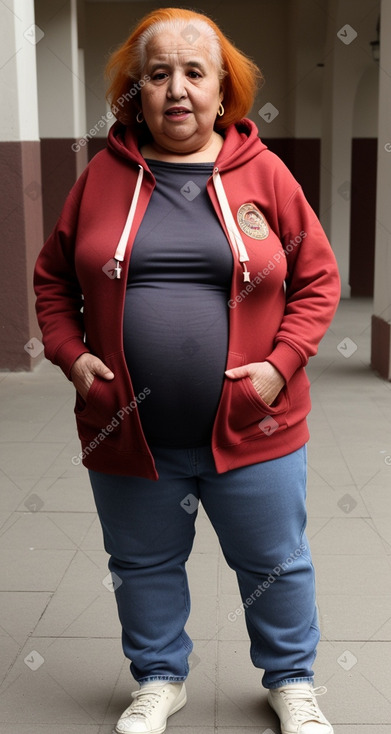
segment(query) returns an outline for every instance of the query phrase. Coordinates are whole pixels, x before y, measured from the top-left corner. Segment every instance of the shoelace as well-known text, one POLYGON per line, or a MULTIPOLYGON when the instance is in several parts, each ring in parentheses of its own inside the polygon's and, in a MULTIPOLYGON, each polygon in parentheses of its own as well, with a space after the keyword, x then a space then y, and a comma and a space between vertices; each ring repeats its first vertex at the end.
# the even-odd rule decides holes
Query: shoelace
POLYGON ((125 713, 126 716, 138 718, 144 718, 150 715, 161 697, 161 693, 153 691, 143 691, 142 688, 140 690, 132 693, 134 700, 130 707, 125 713))
POLYGON ((315 721, 320 723, 324 723, 316 700, 316 696, 323 695, 327 690, 324 686, 320 686, 311 690, 298 690, 293 686, 289 686, 282 693, 283 696, 291 715, 292 720, 299 725, 311 721, 315 721))

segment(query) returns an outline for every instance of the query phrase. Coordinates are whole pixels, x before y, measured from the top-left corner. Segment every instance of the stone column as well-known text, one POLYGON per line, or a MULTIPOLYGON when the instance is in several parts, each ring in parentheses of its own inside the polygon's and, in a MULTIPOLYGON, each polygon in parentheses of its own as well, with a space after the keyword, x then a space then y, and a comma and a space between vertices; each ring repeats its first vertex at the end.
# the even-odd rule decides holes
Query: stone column
POLYGON ((87 163, 86 118, 85 104, 84 59, 83 49, 79 47, 82 42, 79 31, 83 18, 83 4, 73 0, 35 0, 36 14, 36 21, 46 34, 37 47, 39 126, 41 143, 44 231, 45 238, 49 235, 57 220, 68 192, 87 163))
POLYGON ((378 8, 369 0, 329 0, 327 7, 327 37, 324 55, 324 79, 321 168, 321 198, 320 217, 338 260, 342 284, 342 297, 350 297, 349 269, 350 261, 351 172, 352 158, 353 117, 356 94, 359 83, 372 60, 368 38, 372 32, 371 27, 375 28, 374 20, 377 16, 378 8))
POLYGON ((374 312, 372 319, 372 331, 371 362, 374 369, 378 370, 382 377, 391 381, 391 46, 389 41, 391 30, 391 3, 387 0, 382 0, 381 5, 379 97, 378 156, 377 181, 376 232, 375 265, 374 312))
POLYGON ((36 69, 36 48, 43 38, 42 30, 35 25, 33 0, 10 0, 0 5, 0 81, 2 104, 2 113, 0 117, 0 216, 2 236, 1 248, 2 258, 0 293, 0 369, 19 370, 30 370, 42 356, 43 348, 35 315, 32 275, 33 267, 43 240, 40 150, 38 126, 37 80, 36 69))

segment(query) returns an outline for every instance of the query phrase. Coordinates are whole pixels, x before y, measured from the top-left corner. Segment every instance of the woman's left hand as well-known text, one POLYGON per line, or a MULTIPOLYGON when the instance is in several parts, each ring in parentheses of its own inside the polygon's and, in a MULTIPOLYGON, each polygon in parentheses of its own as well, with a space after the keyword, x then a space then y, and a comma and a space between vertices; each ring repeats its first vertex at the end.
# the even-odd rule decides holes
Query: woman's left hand
POLYGON ((270 363, 265 361, 263 362, 251 363, 236 368, 230 369, 225 372, 226 376, 232 379, 239 379, 245 377, 250 377, 254 387, 262 399, 267 405, 271 406, 281 390, 285 383, 285 380, 279 371, 270 363))

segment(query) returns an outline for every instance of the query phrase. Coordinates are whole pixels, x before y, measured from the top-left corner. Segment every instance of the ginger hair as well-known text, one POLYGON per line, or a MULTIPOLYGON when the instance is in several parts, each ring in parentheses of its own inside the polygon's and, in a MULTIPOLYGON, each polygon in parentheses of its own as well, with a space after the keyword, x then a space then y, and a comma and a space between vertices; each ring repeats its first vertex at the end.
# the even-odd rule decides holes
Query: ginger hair
POLYGON ((125 42, 111 54, 105 70, 105 76, 110 82, 106 96, 113 114, 121 122, 137 131, 145 126, 136 123, 136 115, 141 109, 140 90, 146 82, 142 77, 148 43, 154 35, 170 28, 185 33, 187 29, 190 35, 196 31, 204 36, 210 55, 217 68, 224 97, 223 102, 225 111, 223 117, 217 117, 214 127, 216 131, 223 130, 245 117, 251 108, 260 84, 263 80, 261 72, 255 63, 243 53, 227 38, 214 21, 205 15, 191 10, 179 8, 162 8, 153 11, 142 18, 125 42))

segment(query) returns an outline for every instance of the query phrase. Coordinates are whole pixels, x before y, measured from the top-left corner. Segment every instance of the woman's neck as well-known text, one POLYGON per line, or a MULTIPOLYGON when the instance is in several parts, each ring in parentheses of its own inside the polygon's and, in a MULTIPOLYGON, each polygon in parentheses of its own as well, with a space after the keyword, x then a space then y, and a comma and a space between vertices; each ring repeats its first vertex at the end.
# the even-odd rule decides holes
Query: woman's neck
POLYGON ((157 160, 174 163, 207 162, 214 162, 216 159, 223 145, 224 140, 221 135, 215 133, 212 143, 207 148, 196 151, 182 153, 163 149, 154 145, 153 141, 142 146, 140 150, 143 157, 153 160, 157 160))

